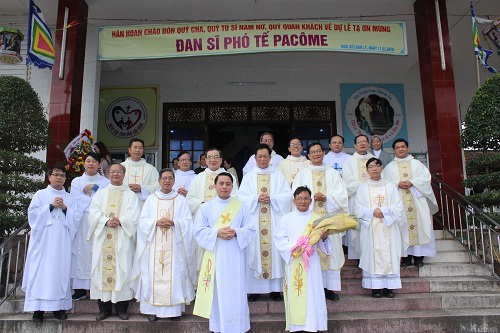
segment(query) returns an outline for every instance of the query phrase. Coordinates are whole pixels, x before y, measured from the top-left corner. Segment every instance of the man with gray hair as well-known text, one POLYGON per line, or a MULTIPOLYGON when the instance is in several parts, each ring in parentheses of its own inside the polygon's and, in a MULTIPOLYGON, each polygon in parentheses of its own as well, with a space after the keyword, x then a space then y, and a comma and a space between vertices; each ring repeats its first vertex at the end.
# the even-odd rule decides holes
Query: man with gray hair
MULTIPOLYGON (((273 149, 274 145, 274 137, 272 133, 268 132, 264 132, 260 137, 260 144, 264 144, 268 145, 271 150, 271 158, 270 165, 274 166, 276 168, 283 159, 283 157, 277 154, 276 153, 273 149)), ((251 156, 246 164, 243 169, 243 176, 252 170, 254 166, 256 166, 257 162, 256 164, 255 154, 251 156)))

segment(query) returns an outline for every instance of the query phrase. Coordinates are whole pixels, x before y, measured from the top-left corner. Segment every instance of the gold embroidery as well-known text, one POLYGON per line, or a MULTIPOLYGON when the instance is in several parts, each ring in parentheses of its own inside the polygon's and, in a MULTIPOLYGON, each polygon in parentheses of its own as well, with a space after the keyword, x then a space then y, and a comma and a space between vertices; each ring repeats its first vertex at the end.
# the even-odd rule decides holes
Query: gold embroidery
MULTIPOLYGON (((413 196, 410 190, 406 188, 406 190, 401 191, 401 194, 408 226, 409 238, 409 246, 419 245, 418 222, 418 218, 417 211, 413 196)), ((411 162, 407 161, 397 163, 401 182, 402 181, 409 180, 413 178, 411 165, 411 162)))
MULTIPOLYGON (((259 223, 260 241, 261 257, 262 273, 260 277, 265 279, 272 278, 272 229, 270 208, 270 204, 260 204, 259 215, 259 223)), ((259 174, 257 177, 257 188, 260 189, 261 193, 270 195, 270 175, 266 174, 259 174)))
MULTIPOLYGON (((393 274, 392 265, 391 240, 390 237, 390 228, 385 225, 381 219, 373 217, 371 225, 373 251, 374 273, 382 275, 393 274), (376 221, 378 223, 372 223, 376 221)), ((369 196, 371 200, 371 208, 379 208, 388 205, 386 191, 386 186, 380 186, 378 187, 369 187, 369 196)))
MULTIPOLYGON (((102 277, 102 291, 114 291, 116 282, 116 252, 117 250, 116 245, 118 233, 118 228, 106 227, 106 237, 105 237, 101 253, 102 277)), ((120 215, 121 207, 123 199, 123 191, 114 191, 110 190, 108 196, 106 209, 105 213, 110 219, 120 215)))
POLYGON ((207 202, 214 198, 216 194, 214 186, 214 182, 216 175, 209 173, 205 172, 206 174, 205 185, 204 198, 203 202, 207 202))

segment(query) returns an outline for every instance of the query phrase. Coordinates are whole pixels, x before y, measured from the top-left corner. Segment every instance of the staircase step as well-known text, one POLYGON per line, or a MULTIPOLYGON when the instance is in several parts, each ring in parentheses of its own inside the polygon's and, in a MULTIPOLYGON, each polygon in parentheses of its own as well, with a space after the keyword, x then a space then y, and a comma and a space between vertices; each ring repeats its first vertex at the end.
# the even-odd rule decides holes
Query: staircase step
POLYGON ((426 263, 425 266, 420 268, 419 273, 419 277, 441 277, 472 276, 490 276, 491 274, 485 267, 480 264, 474 263, 470 264, 460 263, 426 263))
MULTIPOLYGON (((362 277, 362 271, 359 267, 351 266, 346 266, 344 265, 341 270, 341 278, 344 279, 361 279, 362 277)), ((407 267, 400 270, 401 277, 404 278, 414 277, 418 277, 419 275, 418 267, 414 266, 409 266, 411 267, 407 267)))
POLYGON ((436 248, 437 252, 446 251, 453 251, 451 250, 461 251, 466 250, 464 246, 458 241, 454 239, 445 239, 447 240, 440 239, 436 239, 436 248))
POLYGON ((500 303, 500 292, 480 293, 476 292, 468 293, 463 293, 458 292, 454 293, 449 293, 437 294, 442 296, 442 309, 457 309, 472 308, 477 309, 497 307, 500 303))
MULTIPOLYGON (((412 293, 426 293, 430 292, 430 288, 429 281, 425 279, 417 278, 402 278, 402 289, 396 290, 395 289, 395 293, 399 293, 398 292, 407 294, 412 293)), ((336 293, 340 295, 371 295, 371 289, 366 289, 361 286, 361 280, 357 279, 346 279, 342 281, 342 290, 336 293)))
POLYGON ((468 252, 462 247, 459 251, 455 250, 441 251, 437 253, 436 257, 424 257, 424 263, 463 263, 468 264, 470 261, 470 256, 468 252))
MULTIPOLYGON (((401 332, 410 333, 429 333, 468 332, 483 333, 500 332, 500 320, 497 307, 483 309, 479 312, 475 309, 429 310, 418 310, 388 311, 382 316, 376 312, 354 312, 333 313, 329 314, 328 328, 329 332, 344 333, 366 332, 389 333, 401 332)), ((149 323, 145 315, 132 315, 128 321, 123 321, 114 316, 100 322, 95 322, 95 315, 69 315, 68 320, 62 322, 54 319, 48 313, 42 325, 31 322, 31 314, 0 315, 0 331, 5 332, 17 333, 26 332, 59 332, 63 333, 82 332, 100 332, 115 333, 142 332, 146 330, 150 333, 171 332, 208 332, 208 320, 187 314, 178 322, 172 322, 167 319, 162 319, 153 323, 149 323)), ((251 316, 251 332, 268 333, 283 332, 285 327, 285 318, 281 313, 251 316)))
POLYGON ((500 291, 500 281, 492 276, 467 276, 465 277, 430 277, 426 278, 430 284, 430 291, 434 293, 453 292, 496 292, 500 291))

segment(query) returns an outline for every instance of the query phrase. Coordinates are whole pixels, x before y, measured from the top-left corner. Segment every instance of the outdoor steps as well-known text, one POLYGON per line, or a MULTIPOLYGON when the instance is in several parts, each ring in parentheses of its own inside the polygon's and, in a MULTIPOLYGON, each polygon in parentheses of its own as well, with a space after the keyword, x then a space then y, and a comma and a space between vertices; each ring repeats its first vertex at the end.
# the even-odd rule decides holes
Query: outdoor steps
MULTIPOLYGON (((347 260, 342 270, 342 289, 339 302, 327 301, 329 320, 328 328, 330 332, 352 333, 371 332, 389 333, 454 332, 477 332, 485 333, 500 332, 500 316, 498 310, 500 303, 500 281, 493 277, 489 271, 476 261, 470 262, 465 248, 454 240, 442 240, 442 234, 436 233, 438 259, 425 258, 425 267, 419 269, 414 266, 401 269, 403 289, 395 290, 396 297, 392 299, 383 298, 375 299, 371 297, 371 291, 361 288, 361 272, 355 260, 347 260), (450 259, 450 261, 439 260, 442 254, 450 259)), ((23 313, 23 299, 9 300, 0 307, 0 332, 78 332, 85 333, 110 332, 208 332, 208 321, 192 315, 192 305, 186 307, 186 313, 179 322, 172 322, 166 319, 161 319, 155 323, 149 323, 145 315, 139 314, 139 303, 130 303, 129 310, 132 318, 128 321, 121 321, 115 315, 102 322, 94 321, 99 309, 95 301, 87 300, 76 301, 67 321, 61 322, 53 319, 51 313, 47 313, 43 325, 32 324, 31 314, 23 313)), ((251 315, 251 332, 283 332, 285 325, 284 302, 273 302, 265 294, 260 301, 249 303, 251 315)))

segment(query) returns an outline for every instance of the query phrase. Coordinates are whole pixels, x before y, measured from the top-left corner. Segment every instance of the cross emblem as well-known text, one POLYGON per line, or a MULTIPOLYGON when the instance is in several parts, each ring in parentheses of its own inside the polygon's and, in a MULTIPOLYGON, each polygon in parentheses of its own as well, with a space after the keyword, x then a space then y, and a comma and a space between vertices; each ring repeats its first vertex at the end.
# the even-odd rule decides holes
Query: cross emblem
POLYGON ((137 179, 142 177, 140 176, 138 176, 136 171, 135 175, 131 176, 134 178, 134 183, 137 184, 137 179))
POLYGON ((378 207, 381 207, 383 203, 384 199, 384 196, 380 194, 376 196, 375 195, 374 202, 378 207))
POLYGON ((229 213, 228 213, 224 216, 225 215, 221 215, 222 220, 222 224, 224 224, 228 222, 229 220, 230 222, 230 218, 231 214, 229 213))

